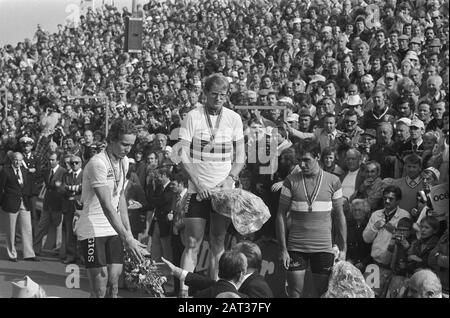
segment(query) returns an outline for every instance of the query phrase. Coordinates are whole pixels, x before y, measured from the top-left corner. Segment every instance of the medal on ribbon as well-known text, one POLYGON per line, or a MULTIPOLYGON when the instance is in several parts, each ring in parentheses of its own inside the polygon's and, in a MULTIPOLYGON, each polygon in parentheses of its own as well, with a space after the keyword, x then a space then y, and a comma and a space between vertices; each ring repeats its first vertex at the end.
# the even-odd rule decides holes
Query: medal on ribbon
POLYGON ((215 123, 215 127, 213 129, 212 124, 212 122, 209 114, 206 109, 206 105, 204 108, 205 115, 207 120, 208 129, 210 133, 210 140, 211 144, 213 144, 215 140, 215 136, 218 130, 223 111, 221 109, 217 119, 215 123))
POLYGON ((317 183, 316 183, 312 193, 313 194, 309 195, 306 187, 304 175, 302 178, 302 181, 304 189, 305 194, 307 199, 308 207, 308 211, 309 213, 313 211, 313 204, 317 198, 322 181, 323 177, 323 172, 321 169, 319 173, 319 178, 317 183))

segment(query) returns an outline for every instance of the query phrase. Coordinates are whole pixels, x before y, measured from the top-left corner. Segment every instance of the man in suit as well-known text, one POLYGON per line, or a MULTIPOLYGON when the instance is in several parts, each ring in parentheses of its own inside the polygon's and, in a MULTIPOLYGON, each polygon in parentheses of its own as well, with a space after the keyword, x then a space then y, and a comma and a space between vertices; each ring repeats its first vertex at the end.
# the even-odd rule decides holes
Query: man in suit
POLYGON ((29 137, 23 137, 18 141, 20 142, 23 156, 23 167, 28 170, 28 174, 31 190, 30 203, 30 207, 32 222, 32 227, 33 231, 35 230, 39 221, 40 215, 36 209, 36 203, 40 190, 40 184, 37 179, 36 174, 37 174, 38 158, 32 150, 34 145, 34 140, 29 137))
POLYGON ((354 148, 349 148, 345 153, 345 160, 346 170, 345 174, 341 176, 342 189, 343 193, 343 197, 349 200, 354 194, 356 190, 358 190, 360 186, 364 180, 360 167, 361 163, 361 154, 358 150, 354 148))
POLYGON ((4 216, 3 221, 6 226, 7 242, 7 252, 10 261, 17 262, 17 252, 15 248, 15 233, 18 220, 20 226, 22 238, 24 260, 35 261, 40 261, 35 256, 33 248, 33 242, 31 216, 30 209, 30 198, 31 190, 28 172, 22 165, 23 157, 21 153, 17 152, 12 155, 12 165, 6 167, 0 171, 0 202, 4 216))
MULTIPOLYGON (((250 298, 274 298, 273 292, 264 278, 260 273, 262 261, 262 254, 258 245, 249 241, 243 241, 232 247, 232 251, 244 254, 247 260, 247 270, 238 291, 250 298)), ((195 291, 205 289, 214 285, 215 281, 206 276, 186 271, 163 259, 163 262, 167 264, 170 270, 171 274, 183 281, 185 285, 190 288, 190 294, 195 294, 195 291)))
POLYGON ((171 171, 171 166, 164 166, 157 169, 156 175, 157 187, 154 197, 155 213, 149 230, 149 234, 152 238, 152 244, 151 248, 152 258, 157 261, 162 256, 172 262, 171 231, 173 216, 173 201, 175 197, 175 193, 170 185, 171 171))
POLYGON ((238 289, 242 282, 247 269, 247 260, 243 253, 235 251, 225 251, 219 259, 219 269, 218 274, 219 280, 215 282, 209 287, 197 292, 194 296, 194 298, 216 298, 219 294, 226 293, 232 293, 237 295, 242 298, 247 298, 247 295, 240 293, 238 289))
POLYGON ((81 197, 82 183, 82 159, 78 156, 70 156, 70 162, 71 170, 67 171, 63 176, 62 185, 62 189, 64 198, 62 203, 63 225, 63 240, 65 244, 65 258, 63 261, 64 264, 68 264, 76 262, 77 256, 76 243, 77 245, 77 239, 73 231, 73 227, 72 225, 76 209, 78 205, 77 200, 79 201, 81 197))
MULTIPOLYGON (((37 254, 40 253, 42 246, 42 241, 44 237, 48 232, 50 226, 56 227, 58 232, 60 226, 62 226, 62 206, 63 198, 61 188, 63 177, 66 172, 66 170, 58 164, 60 159, 58 153, 53 152, 48 155, 50 166, 50 170, 44 170, 42 176, 44 180, 46 191, 43 202, 43 211, 37 228, 35 232, 34 243, 34 249, 37 254)), ((58 248, 59 243, 58 234, 56 244, 58 248)))

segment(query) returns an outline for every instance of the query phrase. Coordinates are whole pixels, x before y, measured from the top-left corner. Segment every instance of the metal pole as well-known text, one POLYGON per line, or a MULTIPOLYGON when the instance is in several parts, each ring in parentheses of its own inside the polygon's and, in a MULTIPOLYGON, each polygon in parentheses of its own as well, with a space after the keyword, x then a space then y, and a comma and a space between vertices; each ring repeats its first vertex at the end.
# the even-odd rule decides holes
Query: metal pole
POLYGON ((110 98, 106 97, 106 102, 105 104, 106 110, 105 114, 106 118, 105 123, 105 138, 107 137, 109 126, 109 99, 110 98))
POLYGON ((133 18, 137 17, 137 0, 132 0, 132 17, 135 17, 133 18))

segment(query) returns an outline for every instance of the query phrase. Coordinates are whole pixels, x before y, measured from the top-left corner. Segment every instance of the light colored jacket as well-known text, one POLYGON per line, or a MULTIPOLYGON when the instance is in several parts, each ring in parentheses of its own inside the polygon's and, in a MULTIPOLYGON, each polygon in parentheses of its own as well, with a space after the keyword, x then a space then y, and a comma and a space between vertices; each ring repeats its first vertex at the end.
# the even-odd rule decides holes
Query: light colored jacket
MULTIPOLYGON (((372 214, 366 227, 363 233, 363 238, 366 243, 372 243, 372 247, 371 254, 372 258, 377 262, 382 264, 389 265, 392 257, 392 253, 388 251, 388 247, 393 236, 393 234, 384 227, 379 230, 376 229, 374 225, 378 220, 384 220, 384 209, 376 211, 372 214)), ((405 217, 410 218, 410 215, 407 211, 397 207, 395 214, 389 222, 389 223, 395 227, 397 227, 398 221, 405 217)))

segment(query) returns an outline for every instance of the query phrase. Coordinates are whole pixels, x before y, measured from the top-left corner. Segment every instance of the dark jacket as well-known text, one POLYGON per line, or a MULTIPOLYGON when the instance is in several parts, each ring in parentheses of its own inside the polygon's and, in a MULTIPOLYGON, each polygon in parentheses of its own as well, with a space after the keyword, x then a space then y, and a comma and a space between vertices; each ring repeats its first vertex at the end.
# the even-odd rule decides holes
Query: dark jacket
POLYGON ((234 293, 238 295, 242 298, 247 298, 247 296, 239 292, 234 285, 229 282, 228 281, 219 279, 218 281, 213 283, 210 287, 202 290, 198 292, 194 295, 194 298, 215 298, 220 294, 226 292, 230 292, 234 293))
MULTIPOLYGON (((41 189, 42 185, 43 184, 38 181, 37 175, 37 171, 33 173, 32 173, 28 171, 29 180, 31 188, 31 195, 36 197, 39 193, 41 189)), ((34 152, 32 152, 31 151, 29 159, 25 153, 23 153, 23 160, 28 170, 31 169, 38 169, 38 159, 34 152)))
POLYGON ((67 170, 60 166, 59 166, 51 179, 50 178, 50 169, 44 170, 42 175, 46 187, 46 191, 43 202, 43 209, 46 210, 58 212, 62 212, 62 203, 64 198, 61 189, 63 182, 63 178, 67 170), (59 186, 55 183, 60 182, 59 186))
POLYGON ((19 211, 21 200, 23 200, 26 209, 30 210, 31 183, 30 185, 28 172, 25 168, 21 167, 21 171, 23 182, 23 186, 20 185, 16 175, 12 167, 8 166, 0 171, 0 204, 4 212, 11 213, 16 213, 19 211))
POLYGON ((163 190, 161 185, 157 186, 157 190, 156 190, 154 203, 155 209, 154 219, 159 222, 164 221, 168 221, 167 216, 172 209, 173 205, 173 201, 176 195, 169 184, 164 190, 163 190))
POLYGON ((254 272, 243 282, 238 291, 246 295, 251 298, 272 298, 274 297, 273 293, 271 289, 266 281, 263 276, 256 272, 254 272))
POLYGON ((396 152, 395 143, 391 141, 388 145, 381 145, 379 142, 371 146, 369 156, 370 160, 376 161, 380 164, 381 168, 380 172, 382 172, 380 176, 382 179, 387 178, 395 178, 395 168, 396 152))
MULTIPOLYGON (((244 281, 238 291, 243 294, 247 297, 254 298, 272 298, 274 297, 273 293, 268 284, 262 276, 256 272, 254 272, 244 281)), ((195 273, 189 272, 186 276, 184 283, 192 289, 201 291, 214 285, 216 282, 208 277, 195 273)))
POLYGON ((74 205, 75 201, 80 199, 82 190, 82 182, 83 172, 82 169, 75 179, 72 171, 66 171, 63 176, 62 181, 61 192, 63 196, 63 200, 62 209, 63 213, 73 210, 75 206, 74 205))

